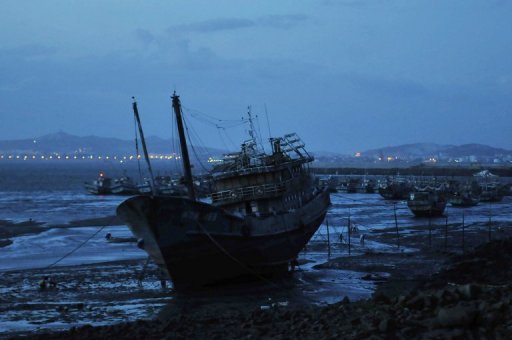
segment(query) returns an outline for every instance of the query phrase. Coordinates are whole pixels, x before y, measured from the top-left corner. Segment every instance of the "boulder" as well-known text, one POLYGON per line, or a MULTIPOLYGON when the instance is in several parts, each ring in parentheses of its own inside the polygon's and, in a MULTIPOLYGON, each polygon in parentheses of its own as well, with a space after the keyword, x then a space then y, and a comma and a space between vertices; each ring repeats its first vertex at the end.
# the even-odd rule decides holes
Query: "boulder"
POLYGON ((447 328, 450 327, 472 327, 478 314, 478 311, 475 307, 468 305, 459 304, 453 307, 444 307, 439 309, 437 316, 437 320, 440 326, 447 328))

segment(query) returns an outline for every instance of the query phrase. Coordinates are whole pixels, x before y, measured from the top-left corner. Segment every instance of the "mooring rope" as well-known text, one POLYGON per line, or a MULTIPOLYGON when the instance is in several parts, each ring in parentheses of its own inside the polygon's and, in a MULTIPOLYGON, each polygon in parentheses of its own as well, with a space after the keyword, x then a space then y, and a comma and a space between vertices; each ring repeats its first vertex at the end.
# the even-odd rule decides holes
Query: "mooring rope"
POLYGON ((102 231, 105 227, 110 226, 112 222, 116 219, 116 216, 112 216, 110 220, 105 225, 101 227, 93 234, 80 244, 72 250, 64 255, 56 261, 54 262, 48 266, 43 268, 44 269, 49 269, 54 266, 61 261, 71 255, 86 244, 88 242, 102 231))
POLYGON ((92 235, 78 246, 63 256, 53 263, 43 269, 48 269, 52 267, 67 257, 71 255, 76 251, 86 244, 89 241, 105 228, 107 226, 102 226, 92 235))

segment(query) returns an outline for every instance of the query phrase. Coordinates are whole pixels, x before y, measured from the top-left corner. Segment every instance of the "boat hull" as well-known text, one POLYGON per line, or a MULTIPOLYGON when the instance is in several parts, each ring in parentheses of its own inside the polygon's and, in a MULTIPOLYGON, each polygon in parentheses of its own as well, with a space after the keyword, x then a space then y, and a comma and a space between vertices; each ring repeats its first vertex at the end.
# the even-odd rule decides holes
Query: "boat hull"
POLYGON ((417 217, 437 217, 442 216, 446 207, 446 201, 440 202, 420 202, 408 201, 408 206, 412 213, 417 217))
POLYGON ((456 207, 470 207, 478 205, 479 201, 479 199, 470 197, 454 197, 450 199, 450 202, 451 206, 456 207))
POLYGON ((263 216, 250 215, 244 218, 231 214, 216 206, 179 197, 156 197, 138 196, 127 200, 118 207, 117 213, 128 225, 133 233, 139 240, 139 244, 171 278, 176 289, 183 289, 203 286, 224 281, 239 276, 257 276, 279 273, 287 271, 288 263, 296 257, 319 227, 323 220, 330 202, 328 193, 324 190, 301 208, 284 213, 270 214, 263 216))

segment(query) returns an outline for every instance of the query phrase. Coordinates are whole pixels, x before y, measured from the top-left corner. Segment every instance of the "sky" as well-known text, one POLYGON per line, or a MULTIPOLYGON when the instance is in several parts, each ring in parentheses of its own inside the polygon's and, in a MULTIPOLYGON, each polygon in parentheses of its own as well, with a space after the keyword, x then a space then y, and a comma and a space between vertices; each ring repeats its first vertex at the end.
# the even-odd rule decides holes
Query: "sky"
POLYGON ((2 0, 0 14, 0 140, 30 138, 61 131, 81 136, 91 135, 131 139, 135 136, 131 97, 136 96, 145 134, 168 138, 175 135, 170 97, 175 90, 180 96, 190 135, 203 145, 234 148, 246 137, 248 124, 239 124, 251 106, 261 140, 296 131, 310 150, 349 153, 387 146, 421 142, 448 144, 480 143, 512 150, 512 0, 343 0, 221 1, 187 0, 36 1, 2 0))

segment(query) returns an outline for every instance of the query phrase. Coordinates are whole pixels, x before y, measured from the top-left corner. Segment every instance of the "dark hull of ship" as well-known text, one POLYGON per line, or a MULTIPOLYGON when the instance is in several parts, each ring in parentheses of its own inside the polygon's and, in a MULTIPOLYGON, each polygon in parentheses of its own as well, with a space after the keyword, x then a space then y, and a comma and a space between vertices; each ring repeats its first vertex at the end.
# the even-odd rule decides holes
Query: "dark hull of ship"
POLYGON ((136 187, 135 186, 125 185, 120 184, 120 185, 113 186, 111 189, 111 193, 115 195, 134 195, 138 194, 138 191, 136 187))
POLYGON ((378 192, 384 199, 389 200, 406 200, 409 194, 409 190, 402 189, 400 190, 396 190, 388 188, 379 188, 378 192))
POLYGON ((323 221, 330 202, 328 194, 325 190, 299 209, 285 213, 262 216, 248 216, 244 218, 231 214, 216 206, 179 197, 156 197, 138 196, 127 200, 118 207, 117 213, 128 225, 135 236, 140 240, 139 244, 171 278, 175 289, 184 289, 198 287, 221 282, 240 276, 256 277, 262 275, 286 272, 288 268, 288 263, 294 259, 307 243, 323 221))
POLYGON ((96 195, 108 195, 112 193, 110 187, 103 187, 92 184, 87 184, 87 182, 84 186, 87 191, 91 194, 96 195))
POLYGON ((428 202, 424 203, 414 202, 409 201, 408 204, 409 209, 411 210, 416 217, 437 217, 442 216, 446 207, 446 202, 428 202))
POLYGON ((479 199, 475 198, 467 197, 454 197, 450 199, 450 204, 454 207, 470 207, 475 206, 479 203, 479 199))
POLYGON ((485 191, 485 190, 481 193, 480 197, 480 201, 483 202, 498 202, 502 201, 503 198, 504 197, 495 191, 485 191))

